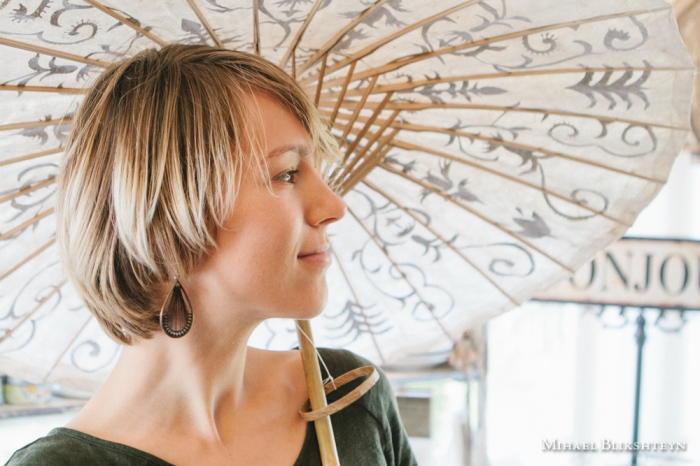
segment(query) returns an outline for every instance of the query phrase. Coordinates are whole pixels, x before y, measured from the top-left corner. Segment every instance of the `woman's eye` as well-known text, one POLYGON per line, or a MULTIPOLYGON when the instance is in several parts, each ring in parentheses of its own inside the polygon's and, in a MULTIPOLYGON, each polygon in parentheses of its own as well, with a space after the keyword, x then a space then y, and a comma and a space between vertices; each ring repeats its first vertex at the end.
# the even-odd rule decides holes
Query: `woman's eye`
POLYGON ((293 183, 295 181, 298 170, 291 170, 289 171, 284 173, 278 177, 279 180, 283 182, 289 183, 293 183))

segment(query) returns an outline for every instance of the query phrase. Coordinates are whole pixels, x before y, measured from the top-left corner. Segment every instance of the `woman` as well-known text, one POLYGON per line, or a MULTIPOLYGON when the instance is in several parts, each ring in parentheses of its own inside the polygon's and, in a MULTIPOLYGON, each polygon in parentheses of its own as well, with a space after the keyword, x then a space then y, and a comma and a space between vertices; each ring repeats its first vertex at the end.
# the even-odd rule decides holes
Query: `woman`
MULTIPOLYGON (((336 157, 338 149, 306 95, 284 72, 257 56, 209 47, 175 45, 143 52, 103 73, 88 95, 74 123, 58 183, 58 238, 64 263, 76 288, 108 334, 125 345, 115 370, 94 397, 70 423, 16 452, 8 464, 297 465, 321 464, 313 426, 301 420, 298 410, 308 397, 299 351, 271 352, 246 347, 254 327, 269 318, 309 319, 322 312, 327 296, 325 272, 330 264, 326 227, 342 218, 346 207, 317 174, 317 166, 336 157)), ((332 418, 342 465, 415 464, 385 376, 373 389, 332 418)), ((321 354, 334 377, 368 362, 348 352, 321 349, 321 354)))

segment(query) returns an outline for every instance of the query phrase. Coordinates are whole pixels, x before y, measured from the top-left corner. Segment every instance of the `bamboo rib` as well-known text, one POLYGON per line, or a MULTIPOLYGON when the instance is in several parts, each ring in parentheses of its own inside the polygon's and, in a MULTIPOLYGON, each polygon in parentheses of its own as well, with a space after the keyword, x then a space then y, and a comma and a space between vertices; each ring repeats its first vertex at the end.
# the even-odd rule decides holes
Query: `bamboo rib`
POLYGON ((546 194, 605 218, 629 228, 633 223, 626 222, 603 212, 600 212, 590 207, 585 204, 579 203, 567 197, 545 188, 526 181, 517 177, 498 171, 459 157, 434 149, 429 148, 411 143, 398 140, 395 140, 390 144, 405 150, 415 150, 426 154, 448 159, 497 176, 546 194))
POLYGON ((3 241, 9 238, 16 233, 38 222, 42 219, 46 217, 54 212, 54 208, 50 208, 18 226, 3 234, 0 234, 0 241, 3 241))
POLYGON ((217 47, 224 47, 223 43, 209 23, 205 16, 203 14, 199 7, 195 4, 194 0, 185 0, 191 9, 195 14, 204 28, 205 28, 209 35, 212 39, 217 47))
MULTIPOLYGON (((399 131, 395 128, 388 136, 384 137, 373 151, 365 158, 357 169, 353 173, 354 163, 347 167, 343 167, 343 171, 332 184, 340 188, 340 192, 345 193, 349 191, 354 184, 365 176, 384 155, 390 148, 390 143, 399 131)), ((385 127, 374 135, 380 135, 386 129, 385 127)), ((356 158, 353 162, 357 162, 356 158)))
POLYGON ((341 181, 340 178, 336 184, 342 183, 340 187, 343 194, 349 190, 348 186, 353 186, 367 174, 374 166, 391 148, 390 144, 394 137, 398 134, 399 130, 394 128, 390 134, 380 139, 379 142, 373 151, 363 160, 361 165, 351 173, 346 172, 346 177, 341 181))
POLYGON ((330 121, 331 125, 333 125, 338 114, 341 105, 343 101, 354 72, 356 62, 353 62, 346 76, 341 90, 338 97, 335 107, 331 116, 330 121))
MULTIPOLYGON (((635 178, 660 184, 664 184, 665 180, 661 179, 634 173, 620 169, 601 163, 576 157, 571 155, 545 149, 534 146, 507 141, 480 135, 475 133, 422 125, 417 125, 404 122, 394 123, 390 124, 391 127, 414 132, 432 132, 480 140, 512 148, 542 153, 550 156, 562 158, 586 165, 595 167, 621 174, 635 178)), ((364 118, 358 118, 359 121, 364 121, 364 118)))
POLYGON ((290 57, 300 42, 309 25, 319 8, 325 0, 316 0, 304 21, 295 35, 283 57, 278 66, 281 68, 285 67, 290 57))
MULTIPOLYGON (((374 68, 357 74, 357 79, 365 79, 375 75, 397 70, 409 64, 446 54, 507 40, 564 28, 573 28, 581 25, 644 14, 649 14, 669 9, 666 7, 649 10, 640 10, 571 21, 544 26, 510 33, 457 45, 446 47, 433 51, 406 56, 393 61, 381 67, 374 68)), ((314 79, 313 76, 306 79, 314 79)), ((308 84, 303 81, 303 85, 308 84)))
POLYGON ((507 292, 503 288, 499 286, 497 282, 490 277, 477 265, 471 260, 461 251, 456 248, 452 243, 445 238, 422 219, 396 201, 393 197, 371 182, 364 180, 363 183, 364 184, 382 196, 390 202, 410 216, 425 228, 440 241, 458 255, 474 269, 483 276, 504 296, 515 306, 519 306, 523 303, 514 298, 507 292))
POLYGON ((366 165, 364 165, 351 176, 346 179, 340 187, 339 191, 341 196, 344 196, 354 188, 356 184, 363 180, 366 174, 370 172, 376 165, 391 149, 391 145, 387 144, 380 149, 376 150, 368 160, 366 165))
MULTIPOLYGON (((476 74, 436 78, 419 81, 415 81, 376 86, 373 92, 374 94, 383 93, 390 91, 401 92, 410 91, 423 86, 454 82, 457 81, 465 81, 483 79, 493 79, 530 76, 563 74, 597 72, 630 71, 691 71, 695 68, 683 67, 655 67, 639 66, 637 67, 606 67, 584 68, 567 68, 544 70, 534 70, 476 74)), ((357 88, 346 93, 347 96, 356 96, 360 95, 364 92, 364 88, 357 88)), ((325 82, 324 87, 330 87, 338 84, 339 79, 325 82)), ((336 92, 329 92, 323 95, 331 99, 339 97, 336 92)), ((367 74, 363 79, 381 75, 385 71, 381 71, 376 73, 367 74)), ((353 81, 359 80, 359 74, 353 76, 353 81)), ((375 70, 381 70, 380 67, 375 70)))
POLYGON ((355 160, 361 160, 364 155, 368 152, 370 148, 379 138, 390 124, 394 122, 400 113, 400 110, 394 110, 387 120, 381 125, 378 131, 373 134, 369 137, 367 142, 365 146, 358 152, 356 156, 353 160, 353 164, 349 167, 350 169, 354 166, 355 160))
POLYGON ((456 12, 482 0, 470 0, 463 3, 412 24, 390 35, 385 37, 355 53, 353 55, 334 64, 329 68, 328 72, 331 73, 340 69, 353 62, 360 60, 390 42, 420 27, 422 27, 443 17, 456 12))
POLYGON ((336 259, 336 261, 357 305, 359 308, 365 321, 367 328, 374 346, 383 364, 385 360, 382 352, 368 318, 366 314, 364 306, 361 305, 358 295, 350 279, 348 274, 332 244, 330 244, 330 251, 336 259))
POLYGON ((325 76, 325 73, 327 65, 328 53, 323 58, 320 74, 318 79, 314 101, 315 106, 318 107, 323 86, 323 80, 325 76))
POLYGON ((36 250, 26 257, 20 262, 0 276, 0 281, 4 280, 13 273, 31 260, 38 256, 42 252, 44 251, 55 243, 55 238, 52 238, 50 241, 41 246, 36 250))
POLYGON ((354 173, 343 182, 339 189, 340 195, 343 196, 353 189, 356 184, 363 180, 366 175, 374 168, 379 161, 381 161, 391 148, 389 143, 395 134, 393 132, 387 139, 387 141, 374 151, 364 164, 354 173))
POLYGON ((388 0, 377 0, 374 4, 357 16, 334 36, 323 45, 303 63, 297 71, 300 74, 307 70, 312 66, 325 54, 338 44, 346 34, 362 22, 378 8, 388 0))
POLYGON ((399 266, 390 256, 388 251, 379 242, 375 235, 369 231, 369 230, 354 212, 349 205, 346 210, 354 217, 357 222, 375 244, 384 254, 384 256, 401 275, 401 276, 411 288, 419 300, 423 305, 428 310, 438 326, 450 341, 454 343, 457 340, 451 336, 440 320, 435 314, 431 305, 429 305, 418 290, 399 266))
POLYGON ((337 179, 333 181, 333 185, 338 185, 342 178, 347 178, 357 164, 367 153, 372 145, 377 141, 387 128, 396 118, 401 111, 395 110, 392 114, 379 129, 370 137, 365 145, 360 152, 357 153, 350 164, 342 167, 342 170, 337 179))
POLYGON ((374 88, 378 78, 374 77, 371 81, 368 87, 366 88, 361 100, 351 117, 345 128, 344 132, 340 140, 341 146, 345 144, 347 136, 352 128, 352 127, 359 116, 360 111, 362 110, 363 106, 372 90, 374 88))
POLYGON ((84 0, 85 2, 90 4, 101 11, 136 31, 162 47, 168 44, 164 40, 137 24, 132 21, 128 18, 107 7, 98 1, 96 0, 84 0))
POLYGON ((322 163, 322 167, 320 171, 320 175, 323 180, 328 184, 329 180, 331 170, 336 168, 338 163, 325 161, 322 163))
MULTIPOLYGON (((485 110, 507 112, 532 113, 544 115, 553 115, 588 119, 592 119, 609 122, 619 122, 639 126, 650 126, 658 128, 683 131, 687 131, 691 130, 691 126, 680 126, 637 120, 598 115, 588 114, 577 112, 548 109, 480 104, 452 103, 423 103, 403 101, 392 101, 387 104, 385 108, 389 110, 405 110, 411 112, 417 112, 423 110, 442 109, 455 110, 485 110)), ((357 103, 355 100, 344 100, 341 105, 347 109, 354 109, 357 103)), ((372 109, 377 107, 379 103, 375 101, 365 102, 364 109, 372 109)), ((320 100, 317 106, 321 109, 327 108, 324 103, 330 104, 330 101, 320 100)))
POLYGON ((575 270, 545 252, 518 234, 507 229, 501 225, 492 221, 484 215, 473 209, 464 203, 438 190, 432 186, 416 178, 402 172, 382 162, 376 165, 389 172, 402 177, 438 195, 444 199, 454 204, 472 214, 486 223, 496 228, 541 254, 554 263, 561 267, 569 273, 574 274, 575 270))
POLYGON ((31 185, 26 187, 10 193, 0 198, 0 204, 34 191, 40 189, 56 182, 56 177, 52 176, 41 182, 34 185, 31 185))
MULTIPOLYGON (((0 167, 17 163, 53 154, 58 153, 64 150, 63 146, 58 148, 51 149, 39 152, 18 157, 1 161, 0 162, 0 167)), ((4 201, 0 200, 0 204, 4 201)))
POLYGON ((59 125, 64 123, 68 123, 72 121, 72 116, 66 116, 60 119, 56 119, 39 121, 25 122, 21 122, 10 124, 4 125, 0 125, 0 131, 5 131, 19 129, 26 129, 56 125, 59 125))
POLYGON ((0 339, 0 344, 10 337, 19 327, 39 310, 54 294, 58 292, 60 288, 64 286, 67 282, 67 280, 63 280, 46 296, 38 303, 36 307, 29 312, 16 324, 3 335, 0 339))
POLYGON ((391 92, 386 94, 380 105, 375 108, 373 113, 360 131, 356 136, 354 140, 347 149, 343 162, 346 162, 357 147, 361 141, 361 140, 366 134, 374 123, 383 109, 385 105, 389 102, 393 93, 391 92))
POLYGON ((6 37, 0 37, 0 45, 24 50, 40 54, 61 58, 86 64, 102 68, 106 68, 110 64, 98 60, 87 58, 77 55, 57 50, 47 48, 31 44, 24 43, 5 38, 6 37))
MULTIPOLYGON (((349 165, 342 163, 338 164, 332 174, 326 178, 329 184, 334 187, 338 187, 341 179, 346 176, 351 166, 353 166, 358 161, 356 156, 349 165)), ((378 139, 379 131, 374 133, 370 133, 373 140, 378 139)), ((351 131, 352 135, 358 132, 354 127, 351 131)), ((364 152, 368 147, 363 147, 364 152)))
POLYGON ((611 171, 632 177, 656 183, 662 184, 666 183, 664 179, 645 176, 607 165, 589 160, 582 159, 563 153, 537 147, 480 135, 478 134, 465 131, 451 130, 435 127, 416 125, 401 122, 392 124, 392 126, 417 132, 424 131, 442 133, 457 136, 463 136, 469 138, 480 140, 513 148, 537 152, 548 155, 561 158, 611 171))
POLYGON ((0 91, 27 92, 44 92, 48 93, 71 94, 86 94, 88 91, 88 89, 82 88, 63 88, 43 86, 27 86, 9 85, 5 84, 0 86, 0 91))
POLYGON ((259 9, 258 0, 252 0, 253 22, 253 50, 256 55, 260 56, 261 52, 260 47, 260 34, 259 13, 259 9))

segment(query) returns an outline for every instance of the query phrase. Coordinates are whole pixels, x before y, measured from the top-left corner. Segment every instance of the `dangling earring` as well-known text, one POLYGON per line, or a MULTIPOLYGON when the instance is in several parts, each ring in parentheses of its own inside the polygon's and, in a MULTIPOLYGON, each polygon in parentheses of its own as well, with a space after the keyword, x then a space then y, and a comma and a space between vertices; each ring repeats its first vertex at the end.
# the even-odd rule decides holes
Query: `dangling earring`
POLYGON ((160 313, 160 325, 165 334, 172 338, 179 338, 188 333, 191 328, 193 320, 193 314, 191 305, 188 297, 184 289, 176 277, 174 286, 168 294, 162 307, 160 313))

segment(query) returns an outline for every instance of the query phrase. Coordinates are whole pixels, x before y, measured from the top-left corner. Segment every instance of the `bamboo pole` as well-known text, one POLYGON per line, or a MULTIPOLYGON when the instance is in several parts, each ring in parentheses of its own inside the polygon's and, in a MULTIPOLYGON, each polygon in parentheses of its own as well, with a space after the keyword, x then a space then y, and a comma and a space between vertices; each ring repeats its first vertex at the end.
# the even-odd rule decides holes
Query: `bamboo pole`
MULTIPOLYGON (((321 377, 320 367, 318 361, 313 341, 310 324, 308 320, 296 320, 298 337, 306 381, 309 393, 309 397, 312 410, 317 410, 327 406, 327 402, 321 377)), ((330 417, 326 416, 314 422, 318 440, 321 458, 323 466, 340 466, 332 428, 330 417)))

